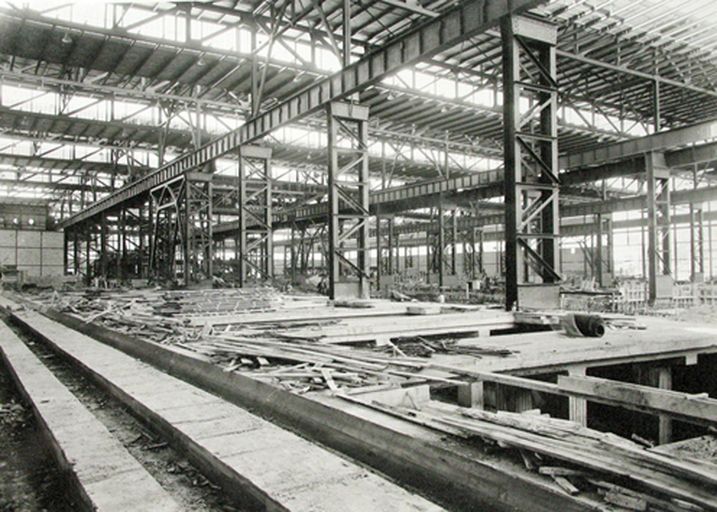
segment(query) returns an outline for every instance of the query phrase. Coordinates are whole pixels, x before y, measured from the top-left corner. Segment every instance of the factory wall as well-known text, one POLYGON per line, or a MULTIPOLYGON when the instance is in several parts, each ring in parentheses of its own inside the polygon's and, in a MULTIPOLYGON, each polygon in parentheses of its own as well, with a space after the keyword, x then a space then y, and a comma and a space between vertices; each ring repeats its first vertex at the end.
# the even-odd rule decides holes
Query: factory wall
POLYGON ((64 258, 63 251, 63 233, 59 232, 49 231, 0 229, 0 266, 15 267, 20 271, 24 271, 27 276, 34 277, 56 275, 62 275, 64 258))

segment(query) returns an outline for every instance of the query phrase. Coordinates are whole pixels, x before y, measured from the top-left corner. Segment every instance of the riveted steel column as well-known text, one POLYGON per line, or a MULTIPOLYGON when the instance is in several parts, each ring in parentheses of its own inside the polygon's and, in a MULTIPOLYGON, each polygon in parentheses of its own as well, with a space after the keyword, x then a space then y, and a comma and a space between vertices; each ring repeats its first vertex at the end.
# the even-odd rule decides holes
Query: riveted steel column
POLYGON ((557 307, 559 275, 558 246, 559 227, 558 208, 559 183, 557 125, 558 91, 555 48, 557 40, 557 26, 528 17, 517 16, 504 19, 501 26, 503 47, 505 196, 506 309, 529 306, 557 307), (521 108, 521 99, 531 101, 527 110, 521 108))
POLYGON ((108 232, 107 219, 108 215, 106 211, 100 215, 100 247, 99 251, 100 267, 100 276, 106 279, 108 275, 108 232))
POLYGON ((347 295, 369 298, 369 279, 368 236, 369 204, 368 107, 337 102, 327 105, 328 135, 328 171, 329 201, 328 224, 329 228, 328 249, 329 298, 334 299, 339 295, 347 295), (348 254, 347 243, 350 238, 356 239, 356 258, 350 258, 348 254))
POLYGON ((435 258, 438 272, 438 283, 439 287, 444 287, 445 265, 445 227, 444 220, 443 199, 443 195, 440 193, 441 199, 439 200, 438 213, 438 232, 437 253, 435 258))
POLYGON ((271 148, 247 145, 240 147, 239 152, 239 243, 238 247, 239 281, 240 286, 269 280, 273 278, 274 264, 273 260, 272 201, 271 148), (250 192, 247 185, 249 181, 258 182, 258 188, 250 192))
POLYGON ((184 196, 185 200, 185 212, 186 238, 184 258, 185 264, 185 283, 196 282, 212 278, 214 246, 212 231, 212 206, 213 190, 211 173, 203 172, 199 173, 187 173, 185 185, 186 189, 184 196))
MULTIPOLYGON (((690 203, 690 230, 691 278, 692 282, 702 282, 705 276, 704 255, 704 203, 690 203)), ((693 187, 697 189, 698 183, 698 177, 697 166, 693 170, 693 187)))
POLYGON ((671 245, 670 222, 670 192, 669 187, 670 171, 665 162, 664 154, 652 152, 646 155, 646 162, 648 233, 648 298, 651 305, 661 298, 671 297, 672 280, 662 276, 671 276, 671 245))
POLYGON ((80 239, 78 230, 79 226, 75 226, 72 230, 73 246, 73 273, 76 277, 82 272, 81 265, 81 254, 80 239))

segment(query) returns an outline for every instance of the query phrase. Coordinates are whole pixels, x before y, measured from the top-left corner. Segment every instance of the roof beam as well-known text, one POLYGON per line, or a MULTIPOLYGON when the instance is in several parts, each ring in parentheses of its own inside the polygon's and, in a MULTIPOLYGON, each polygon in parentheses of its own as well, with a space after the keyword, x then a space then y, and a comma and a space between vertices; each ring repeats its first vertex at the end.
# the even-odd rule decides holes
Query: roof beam
POLYGON ((642 72, 625 66, 606 62, 601 60, 593 59, 587 56, 559 49, 556 49, 557 56, 574 60, 590 65, 607 69, 625 74, 643 78, 647 80, 659 82, 661 84, 688 90, 713 97, 717 97, 717 91, 707 89, 661 76, 661 75, 642 72))
MULTIPOLYGON (((598 201, 574 205, 561 205, 560 214, 561 219, 580 217, 586 215, 605 214, 623 211, 633 211, 643 209, 646 204, 646 196, 642 195, 606 201, 598 201)), ((684 204, 697 203, 717 199, 717 187, 705 187, 703 188, 677 191, 672 193, 673 204, 684 204)), ((457 231, 464 231, 477 227, 493 226, 502 225, 504 221, 504 213, 477 216, 465 216, 457 217, 457 231)), ((434 232, 438 230, 438 222, 418 222, 394 225, 394 235, 428 232, 434 232)), ((238 222, 226 222, 213 227, 213 233, 219 238, 227 236, 238 228, 238 222)), ((572 224, 562 224, 561 229, 562 236, 575 236, 591 232, 580 225, 580 229, 574 228, 572 224)), ((292 225, 285 219, 276 218, 276 225, 278 229, 292 225)), ((594 222, 588 225, 594 227, 594 222)), ((716 216, 717 212, 713 212, 716 216)), ((637 222, 641 222, 638 218, 637 222)))
POLYGON ((433 56, 497 24, 503 16, 524 11, 541 4, 542 0, 474 0, 465 3, 426 23, 420 25, 389 42, 382 48, 371 52, 347 67, 249 120, 239 129, 202 146, 193 152, 183 155, 140 180, 125 187, 67 220, 61 226, 66 227, 85 220, 146 192, 151 188, 174 178, 189 170, 198 168, 240 146, 257 140, 279 127, 317 112, 333 101, 341 100, 401 69, 433 56))
POLYGON ((717 120, 711 120, 681 128, 660 132, 640 138, 610 144, 584 152, 566 155, 560 158, 560 169, 573 169, 590 166, 612 161, 618 160, 652 151, 662 151, 692 144, 703 141, 709 141, 717 138, 717 120))

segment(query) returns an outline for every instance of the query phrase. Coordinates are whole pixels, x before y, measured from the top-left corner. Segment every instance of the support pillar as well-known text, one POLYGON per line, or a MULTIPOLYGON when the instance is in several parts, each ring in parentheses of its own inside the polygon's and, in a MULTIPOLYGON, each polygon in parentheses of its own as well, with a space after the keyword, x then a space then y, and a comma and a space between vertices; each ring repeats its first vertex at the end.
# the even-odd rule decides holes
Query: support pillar
POLYGON ((239 150, 239 241, 238 249, 239 277, 238 285, 243 287, 250 283, 255 283, 272 279, 274 271, 272 234, 272 204, 271 149, 257 146, 242 146, 239 150), (247 185, 250 180, 259 182, 258 189, 249 192, 247 185))
POLYGON ((393 216, 381 217, 377 211, 376 222, 376 255, 377 285, 380 290, 382 277, 386 275, 393 275, 395 267, 395 245, 394 220, 393 216))
MULTIPOLYGON (((587 427, 587 400, 575 397, 568 397, 569 419, 579 424, 587 427)), ((586 374, 586 367, 573 367, 568 370, 568 375, 573 376, 584 377, 586 374)))
POLYGON ((481 381, 467 383, 457 387, 457 400, 459 406, 466 407, 484 409, 485 405, 484 390, 484 383, 481 381))
POLYGON ((213 258, 212 215, 212 194, 211 173, 187 173, 156 187, 150 191, 151 234, 149 241, 150 248, 149 275, 155 279, 175 281, 185 285, 205 279, 211 278, 213 258))
POLYGON ((647 205, 648 227, 648 263, 648 301, 653 306, 657 300, 671 298, 672 290, 670 216, 670 194, 669 185, 670 171, 665 162, 664 154, 652 152, 646 155, 647 205))
POLYGON ((101 213, 100 228, 100 246, 99 250, 100 268, 100 277, 106 279, 108 275, 108 226, 107 211, 101 213))
POLYGON ((430 285, 430 275, 433 268, 432 255, 432 234, 428 229, 425 234, 426 246, 426 283, 430 285))
POLYGON ((292 284, 296 283, 297 279, 297 267, 298 259, 297 261, 298 254, 296 244, 296 228, 293 224, 290 232, 291 248, 290 257, 290 261, 291 267, 289 275, 291 276, 291 280, 292 284))
POLYGON ((501 26, 503 46, 504 115, 505 203, 506 306, 508 310, 523 307, 559 307, 559 233, 558 200, 559 191, 557 122, 558 92, 556 58, 557 26, 545 22, 520 16, 505 17, 501 26), (520 98, 531 98, 531 108, 525 113, 521 112, 520 98))
POLYGON ((341 296, 368 298, 370 293, 368 244, 369 196, 368 107, 338 102, 334 102, 327 105, 328 128, 328 174, 329 204, 328 223, 329 229, 328 248, 329 298, 334 299, 341 296), (356 240, 354 258, 349 257, 347 243, 352 238, 356 240))
POLYGON ((117 278, 121 281, 125 278, 124 271, 126 256, 126 209, 122 206, 118 214, 118 235, 117 242, 118 246, 117 255, 117 278))
POLYGON ((86 245, 85 256, 85 276, 86 284, 90 285, 93 276, 92 267, 91 255, 92 247, 92 239, 94 236, 93 227, 89 226, 87 228, 85 241, 86 245))
MULTIPOLYGON (((690 227, 691 281, 695 283, 704 281, 705 274, 704 255, 704 205, 701 203, 690 203, 690 227)), ((698 183, 698 175, 696 165, 693 171, 693 187, 697 189, 698 183)))
POLYGON ((435 258, 438 272, 438 283, 439 287, 444 287, 445 261, 445 226, 444 222, 443 199, 441 193, 441 198, 439 202, 438 211, 438 238, 435 258))
MULTIPOLYGON (((658 430, 658 444, 666 444, 672 442, 672 420, 669 416, 661 415, 658 418, 659 425, 658 430)), ((670 367, 661 367, 654 370, 657 372, 657 387, 661 389, 670 390, 672 389, 672 371, 670 367)))
POLYGON ((68 229, 65 229, 63 235, 63 274, 69 274, 70 262, 70 246, 69 242, 70 232, 68 229))
POLYGON ((482 228, 474 227, 471 232, 472 263, 471 270, 471 278, 475 280, 484 273, 484 233, 482 228))
POLYGON ((388 218, 387 249, 387 275, 393 275, 395 267, 395 254, 394 256, 395 246, 394 220, 393 216, 388 218))
POLYGON ((451 213, 451 274, 455 276, 457 273, 457 242, 458 238, 457 219, 457 212, 454 208, 451 213))
POLYGON ((185 263, 185 284, 211 279, 213 274, 213 260, 214 246, 212 232, 212 208, 213 188, 210 173, 188 173, 186 181, 185 207, 186 237, 186 247, 183 255, 185 263))
POLYGON ((81 265, 81 255, 80 238, 79 233, 76 227, 72 229, 73 253, 73 273, 76 277, 82 272, 81 265))
MULTIPOLYGON (((596 225, 596 250, 595 254, 596 270, 596 276, 597 283, 601 286, 607 286, 607 275, 612 273, 612 215, 608 214, 598 214, 596 225), (604 242, 607 237, 607 244, 604 242)), ((602 196, 603 200, 607 200, 606 182, 603 179, 602 188, 602 196)))
POLYGON ((151 246, 152 219, 151 210, 151 203, 146 209, 140 205, 137 211, 137 217, 139 224, 138 231, 139 269, 139 277, 142 279, 146 279, 149 275, 149 249, 151 246), (148 215, 144 215, 146 211, 148 215))

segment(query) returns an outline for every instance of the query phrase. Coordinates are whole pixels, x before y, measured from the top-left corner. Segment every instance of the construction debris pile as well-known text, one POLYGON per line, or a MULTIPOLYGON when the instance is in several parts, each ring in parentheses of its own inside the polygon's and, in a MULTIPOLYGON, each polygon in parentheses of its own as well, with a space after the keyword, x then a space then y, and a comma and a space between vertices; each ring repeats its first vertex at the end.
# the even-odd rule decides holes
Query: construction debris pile
MULTIPOLYGON (((689 457, 667 455, 618 436, 593 430, 570 421, 553 418, 536 410, 520 413, 498 412, 462 407, 435 400, 409 400, 409 405, 380 401, 380 393, 427 387, 458 387, 477 380, 488 382, 496 375, 504 381, 515 377, 463 369, 435 356, 510 357, 517 353, 498 345, 495 338, 462 339, 460 335, 481 329, 505 328, 511 322, 547 328, 566 323, 565 312, 508 313, 479 306, 382 302, 380 307, 360 301, 328 305, 326 299, 315 295, 291 296, 270 288, 191 291, 126 291, 89 290, 61 295, 36 295, 34 302, 122 333, 184 349, 230 372, 309 397, 320 392, 422 425, 487 450, 497 450, 512 457, 519 464, 549 480, 565 493, 599 495, 610 506, 618 509, 677 512, 717 509, 717 465, 689 457), (389 336, 390 331, 407 333, 403 337, 389 336), (368 336, 372 343, 361 342, 368 336)), ((587 314, 588 320, 600 319, 599 329, 645 329, 634 317, 612 314, 599 317, 587 314)), ((574 314, 570 317, 577 333, 581 328, 574 314)))
POLYGON ((413 404, 409 406, 393 406, 351 397, 353 401, 427 427, 468 440, 477 438, 496 447, 513 451, 527 469, 549 477, 564 491, 572 495, 588 492, 597 492, 608 504, 629 510, 682 512, 689 511, 712 510, 717 506, 717 466, 711 463, 665 455, 618 436, 590 429, 573 422, 542 415, 536 410, 524 413, 496 412, 462 408, 434 402, 413 404))
POLYGON ((190 325, 190 319, 196 316, 267 311, 273 311, 283 305, 284 297, 270 287, 250 290, 237 289, 188 291, 142 290, 122 291, 118 290, 90 289, 59 294, 55 292, 35 295, 33 301, 47 307, 71 314, 86 323, 95 323, 118 332, 165 344, 185 343, 200 338, 203 329, 190 325))
MULTIPOLYGON (((333 342, 338 338, 331 332, 344 333, 343 315, 362 314, 366 307, 362 301, 336 302, 340 307, 328 307, 325 297, 313 295, 286 295, 269 288, 192 291, 132 290, 128 291, 93 289, 62 294, 48 293, 33 296, 33 302, 71 315, 87 323, 94 323, 120 333, 189 350, 222 367, 225 371, 240 373, 300 393, 318 390, 350 389, 368 386, 395 386, 413 382, 444 381, 455 384, 451 379, 415 375, 430 366, 430 357, 435 354, 507 357, 513 352, 487 344, 462 346, 454 336, 428 337, 408 335, 393 342, 387 338, 381 343, 360 348, 344 346, 333 342), (271 313, 280 318, 269 321, 257 321, 261 313, 271 313)), ((396 304, 396 313, 403 312, 407 324, 419 325, 436 322, 429 313, 441 313, 445 323, 456 322, 456 329, 470 329, 471 318, 456 311, 475 311, 475 307, 442 305, 435 309, 413 303, 409 306, 396 304), (420 317, 405 315, 407 310, 420 317)), ((379 323, 369 317, 355 319, 371 327, 379 323)))
POLYGON ((217 335, 205 340, 182 346, 197 351, 223 366, 224 371, 232 371, 264 381, 270 382, 297 393, 326 389, 334 391, 369 386, 382 386, 391 387, 416 381, 421 382, 425 381, 414 374, 427 366, 425 360, 378 353, 374 351, 355 349, 343 346, 318 344, 313 342, 285 341, 229 335, 217 335))

